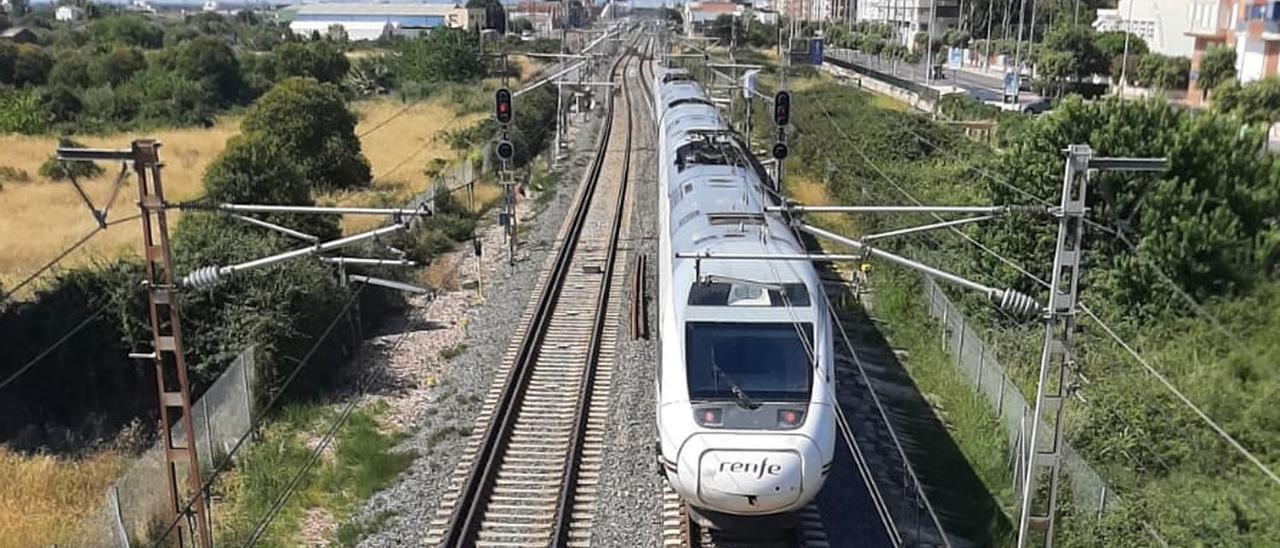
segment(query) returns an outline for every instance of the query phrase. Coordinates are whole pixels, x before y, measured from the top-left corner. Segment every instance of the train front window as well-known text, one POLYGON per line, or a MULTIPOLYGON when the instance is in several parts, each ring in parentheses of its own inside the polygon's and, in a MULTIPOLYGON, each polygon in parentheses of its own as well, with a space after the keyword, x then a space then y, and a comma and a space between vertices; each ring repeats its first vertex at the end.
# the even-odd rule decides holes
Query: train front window
POLYGON ((813 365, 808 349, 813 347, 813 328, 811 323, 686 322, 686 369, 690 400, 721 400, 736 401, 745 407, 768 401, 807 401, 811 392, 813 365))

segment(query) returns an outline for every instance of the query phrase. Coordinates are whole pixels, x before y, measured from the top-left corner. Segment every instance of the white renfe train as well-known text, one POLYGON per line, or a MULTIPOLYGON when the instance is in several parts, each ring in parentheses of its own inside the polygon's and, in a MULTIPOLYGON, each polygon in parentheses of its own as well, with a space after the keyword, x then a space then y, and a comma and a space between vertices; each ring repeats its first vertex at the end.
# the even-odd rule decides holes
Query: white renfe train
POLYGON ((765 212, 765 206, 777 204, 761 167, 727 125, 700 86, 683 70, 658 68, 654 77, 659 149, 659 323, 660 363, 657 376, 659 459, 667 481, 707 525, 725 528, 789 517, 816 496, 830 471, 835 439, 832 326, 819 277, 810 262, 749 259, 736 260, 676 258, 676 254, 797 254, 805 251, 780 214, 765 212))

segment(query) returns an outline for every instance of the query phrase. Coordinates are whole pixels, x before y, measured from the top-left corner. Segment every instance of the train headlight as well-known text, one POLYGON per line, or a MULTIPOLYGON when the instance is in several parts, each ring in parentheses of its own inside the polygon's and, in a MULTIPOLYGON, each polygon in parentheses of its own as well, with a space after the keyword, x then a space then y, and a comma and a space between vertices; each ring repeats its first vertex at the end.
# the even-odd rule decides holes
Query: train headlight
POLYGON ((701 426, 706 427, 719 427, 723 425, 723 411, 719 408, 708 407, 694 410, 696 422, 701 426))
POLYGON ((777 411, 778 425, 781 428, 796 428, 802 423, 804 416, 804 411, 792 409, 782 409, 777 411))

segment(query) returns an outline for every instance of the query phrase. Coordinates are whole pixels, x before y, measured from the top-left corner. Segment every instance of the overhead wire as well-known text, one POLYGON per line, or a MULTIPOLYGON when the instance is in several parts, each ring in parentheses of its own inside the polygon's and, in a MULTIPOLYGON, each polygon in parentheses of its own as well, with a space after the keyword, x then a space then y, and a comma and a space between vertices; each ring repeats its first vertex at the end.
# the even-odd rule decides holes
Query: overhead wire
MULTIPOLYGON (((1136 245, 1121 231, 1086 218, 1084 222, 1091 227, 1098 229, 1119 240, 1134 254, 1133 256, 1146 265, 1163 282, 1178 295, 1196 315, 1208 322, 1219 333, 1235 341, 1240 342, 1239 336, 1226 328, 1222 322, 1186 291, 1152 260, 1145 255, 1140 253, 1136 245)), ((1004 179, 997 177, 980 165, 972 164, 969 168, 983 177, 1017 193, 1022 196, 1033 200, 1047 207, 1054 206, 1051 202, 1004 179)), ((954 151, 947 151, 913 129, 906 126, 906 131, 934 149, 954 154, 954 151)))
POLYGON ((21 376, 46 357, 69 340, 77 333, 86 327, 105 313, 109 305, 104 305, 83 319, 57 339, 54 343, 47 347, 17 370, 0 382, 0 390, 17 380, 21 376))
POLYGON ((96 226, 70 246, 62 251, 51 260, 47 262, 12 288, 5 292, 0 298, 0 302, 7 300, 23 288, 38 278, 47 271, 54 267, 71 254, 85 245, 97 235, 109 227, 140 219, 142 215, 136 214, 127 217, 115 220, 96 226))
POLYGON ((198 498, 205 495, 219 476, 229 468, 233 458, 244 446, 246 441, 255 435, 261 426, 265 417, 281 399, 288 388, 310 361, 342 319, 347 317, 352 308, 368 285, 362 283, 348 298, 343 306, 328 324, 312 345, 278 387, 265 404, 252 417, 249 430, 243 434, 223 457, 203 483, 199 491, 180 508, 176 515, 157 536, 155 542, 151 544, 151 548, 158 548, 165 543, 171 532, 190 512, 198 498))
MULTIPOLYGON (((1266 466, 1252 453, 1214 421, 1153 367, 1127 342, 1099 317, 1081 300, 1080 309, 1101 326, 1108 336, 1123 348, 1143 366, 1145 370, 1153 376, 1167 389, 1186 405, 1220 437, 1275 483, 1280 486, 1280 477, 1266 466)), ((832 125, 860 156, 887 182, 915 204, 923 204, 891 178, 870 159, 853 141, 832 116, 826 105, 819 101, 819 105, 832 125)), ((1050 287, 1049 283, 1036 276, 1020 265, 998 253, 954 227, 949 227, 951 231, 988 254, 1046 288, 1050 287)))

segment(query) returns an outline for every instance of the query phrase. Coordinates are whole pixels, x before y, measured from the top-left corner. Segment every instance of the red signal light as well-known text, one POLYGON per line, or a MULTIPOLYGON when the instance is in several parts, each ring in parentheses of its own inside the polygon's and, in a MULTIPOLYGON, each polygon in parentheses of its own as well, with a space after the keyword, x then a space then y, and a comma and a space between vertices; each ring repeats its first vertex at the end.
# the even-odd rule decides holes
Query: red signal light
POLYGON ((500 88, 495 93, 495 102, 496 118, 499 123, 504 124, 510 123, 512 119, 512 93, 507 88, 500 88))

